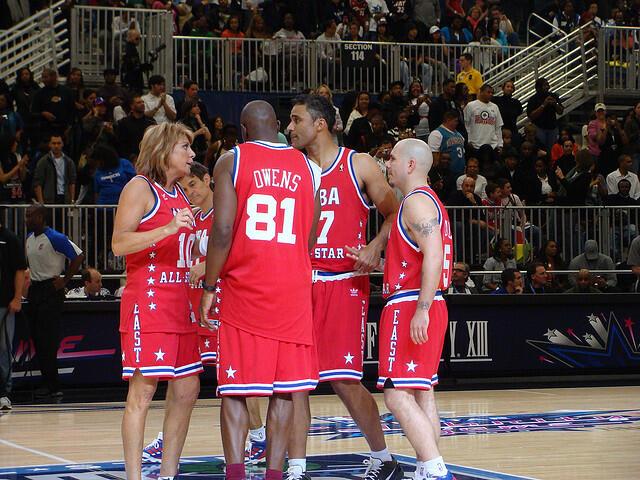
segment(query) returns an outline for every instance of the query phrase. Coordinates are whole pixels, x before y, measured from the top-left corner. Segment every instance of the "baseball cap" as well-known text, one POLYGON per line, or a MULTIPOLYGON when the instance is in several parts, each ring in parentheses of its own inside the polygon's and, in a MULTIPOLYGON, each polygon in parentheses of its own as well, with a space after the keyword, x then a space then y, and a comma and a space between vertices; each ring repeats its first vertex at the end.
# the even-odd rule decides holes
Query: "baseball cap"
POLYGON ((378 25, 383 24, 385 24, 385 26, 388 22, 386 18, 387 17, 384 17, 380 18, 377 22, 378 25))
POLYGON ((96 97, 93 102, 93 106, 104 105, 107 103, 103 97, 96 97))
POLYGON ((599 255, 599 251, 598 244, 595 240, 586 240, 584 248, 584 255, 587 260, 594 260, 598 259, 599 255))
POLYGON ((604 110, 606 111, 606 107, 604 103, 596 103, 593 111, 604 110))
POLYGON ((435 33, 440 31, 440 28, 438 26, 434 25, 429 30, 429 34, 432 35, 435 33))

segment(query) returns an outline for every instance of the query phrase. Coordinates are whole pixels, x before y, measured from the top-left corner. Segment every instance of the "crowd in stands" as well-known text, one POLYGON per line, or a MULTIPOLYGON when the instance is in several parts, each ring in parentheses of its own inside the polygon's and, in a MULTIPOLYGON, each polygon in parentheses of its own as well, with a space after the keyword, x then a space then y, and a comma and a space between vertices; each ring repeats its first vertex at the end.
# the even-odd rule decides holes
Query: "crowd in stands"
MULTIPOLYGON (((535 94, 528 99, 526 112, 513 94, 517 86, 509 80, 502 85, 486 85, 472 55, 464 52, 457 58, 458 74, 443 81, 440 96, 431 96, 419 78, 393 81, 383 93, 348 92, 336 106, 337 120, 333 135, 338 143, 373 156, 382 168, 396 141, 412 136, 428 142, 435 158, 429 181, 447 206, 485 206, 453 217, 457 256, 462 259, 469 226, 486 238, 482 251, 494 249, 495 255, 470 259, 489 272, 521 268, 536 257, 546 270, 571 269, 608 270, 626 257, 630 266, 639 212, 621 208, 617 214, 613 243, 619 246, 608 262, 593 263, 593 246, 587 237, 577 239, 588 261, 567 265, 549 251, 560 250, 556 240, 543 238, 542 227, 517 209, 518 229, 536 248, 513 259, 517 233, 501 231, 496 211, 506 206, 606 206, 628 207, 640 205, 640 185, 637 174, 640 160, 640 102, 626 111, 608 111, 605 104, 596 104, 591 118, 576 128, 562 124, 563 103, 544 78, 538 80, 535 94), (529 121, 521 133, 516 124, 523 113, 529 121)), ((174 98, 161 75, 151 75, 144 86, 140 77, 132 82, 111 68, 104 71, 104 83, 97 88, 85 88, 82 71, 72 67, 62 82, 55 70, 45 69, 40 79, 34 79, 28 68, 19 69, 11 89, 0 79, 0 204, 38 203, 116 205, 123 186, 134 175, 138 146, 148 125, 179 120, 193 130, 195 158, 211 170, 217 159, 239 142, 239 128, 223 119, 199 97, 199 84, 194 79, 182 82, 182 92, 174 98)), ((356 21, 358 38, 373 40, 403 39, 402 35, 416 26, 419 41, 438 34, 445 43, 470 42, 480 28, 508 42, 517 36, 500 3, 479 0, 465 11, 457 0, 436 1, 329 0, 321 2, 267 0, 259 5, 222 0, 215 2, 109 1, 111 6, 143 6, 174 11, 175 33, 233 38, 251 37, 312 38, 318 34, 341 38, 356 21), (306 12, 297 19, 292 12, 306 12)), ((542 13, 555 16, 558 29, 600 18, 596 7, 588 2, 580 7, 568 0, 542 13)), ((548 274, 544 292, 577 288, 576 276, 565 279, 548 274)), ((502 274, 487 274, 474 288, 483 293, 506 287, 502 274)), ((639 1, 613 11, 626 24, 637 25, 639 1)), ((614 280, 594 273, 592 286, 604 292, 618 288, 614 280)), ((140 41, 135 26, 128 25, 119 30, 132 41, 140 41)), ((328 84, 309 90, 334 100, 328 84)), ((112 222, 112 212, 105 212, 105 221, 112 222)))

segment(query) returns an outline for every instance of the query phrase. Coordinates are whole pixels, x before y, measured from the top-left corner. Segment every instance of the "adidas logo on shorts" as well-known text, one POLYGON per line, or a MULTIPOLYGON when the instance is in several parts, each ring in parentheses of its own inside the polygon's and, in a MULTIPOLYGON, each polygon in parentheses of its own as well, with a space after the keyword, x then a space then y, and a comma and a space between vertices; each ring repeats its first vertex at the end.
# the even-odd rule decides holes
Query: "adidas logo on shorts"
POLYGON ((350 295, 353 297, 357 297, 359 293, 359 290, 356 288, 351 288, 350 291, 350 295))

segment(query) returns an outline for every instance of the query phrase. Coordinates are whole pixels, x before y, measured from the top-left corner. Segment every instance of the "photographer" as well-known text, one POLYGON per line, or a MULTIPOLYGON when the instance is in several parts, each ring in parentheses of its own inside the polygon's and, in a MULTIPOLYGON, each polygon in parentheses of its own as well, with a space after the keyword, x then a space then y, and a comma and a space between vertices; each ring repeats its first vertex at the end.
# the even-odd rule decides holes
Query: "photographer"
POLYGON ((139 31, 134 29, 128 29, 127 34, 125 52, 121 69, 121 74, 124 86, 133 92, 137 93, 141 93, 144 87, 143 72, 148 69, 149 65, 142 63, 138 49, 141 39, 141 35, 139 31))

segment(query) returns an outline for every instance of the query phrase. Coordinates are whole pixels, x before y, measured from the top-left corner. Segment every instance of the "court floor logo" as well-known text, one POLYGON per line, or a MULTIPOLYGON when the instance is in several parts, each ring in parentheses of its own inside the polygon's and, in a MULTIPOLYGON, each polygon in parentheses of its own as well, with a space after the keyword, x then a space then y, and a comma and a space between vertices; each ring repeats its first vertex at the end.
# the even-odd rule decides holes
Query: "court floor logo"
MULTIPOLYGON (((465 435, 496 434, 542 431, 576 431, 620 425, 629 425, 640 429, 640 410, 608 410, 606 411, 564 411, 540 413, 501 415, 479 415, 441 418, 441 437, 447 437, 465 435)), ((325 437, 329 440, 356 438, 362 437, 362 434, 353 420, 349 417, 315 417, 310 428, 310 436, 325 437)), ((402 429, 392 414, 388 413, 381 416, 382 429, 385 435, 403 435, 402 429)))
MULTIPOLYGON (((89 464, 45 465, 8 468, 0 468, 0 480, 126 480, 124 464, 120 462, 100 462, 89 464)), ((324 455, 309 456, 307 464, 308 472, 312 478, 339 480, 361 480, 366 470, 365 460, 369 458, 368 454, 355 453, 345 454, 336 453, 324 455)), ((179 478, 198 480, 225 480, 224 463, 222 457, 212 456, 181 458, 179 478)), ((456 465, 448 465, 449 469, 455 474, 458 480, 526 480, 526 477, 521 477, 456 465)), ((401 465, 405 474, 404 480, 412 480, 415 462, 412 458, 398 455, 396 457, 401 465)), ((148 480, 157 480, 160 474, 160 464, 143 465, 142 477, 148 480)), ((248 467, 247 476, 248 480, 264 480, 265 467, 248 467)))

